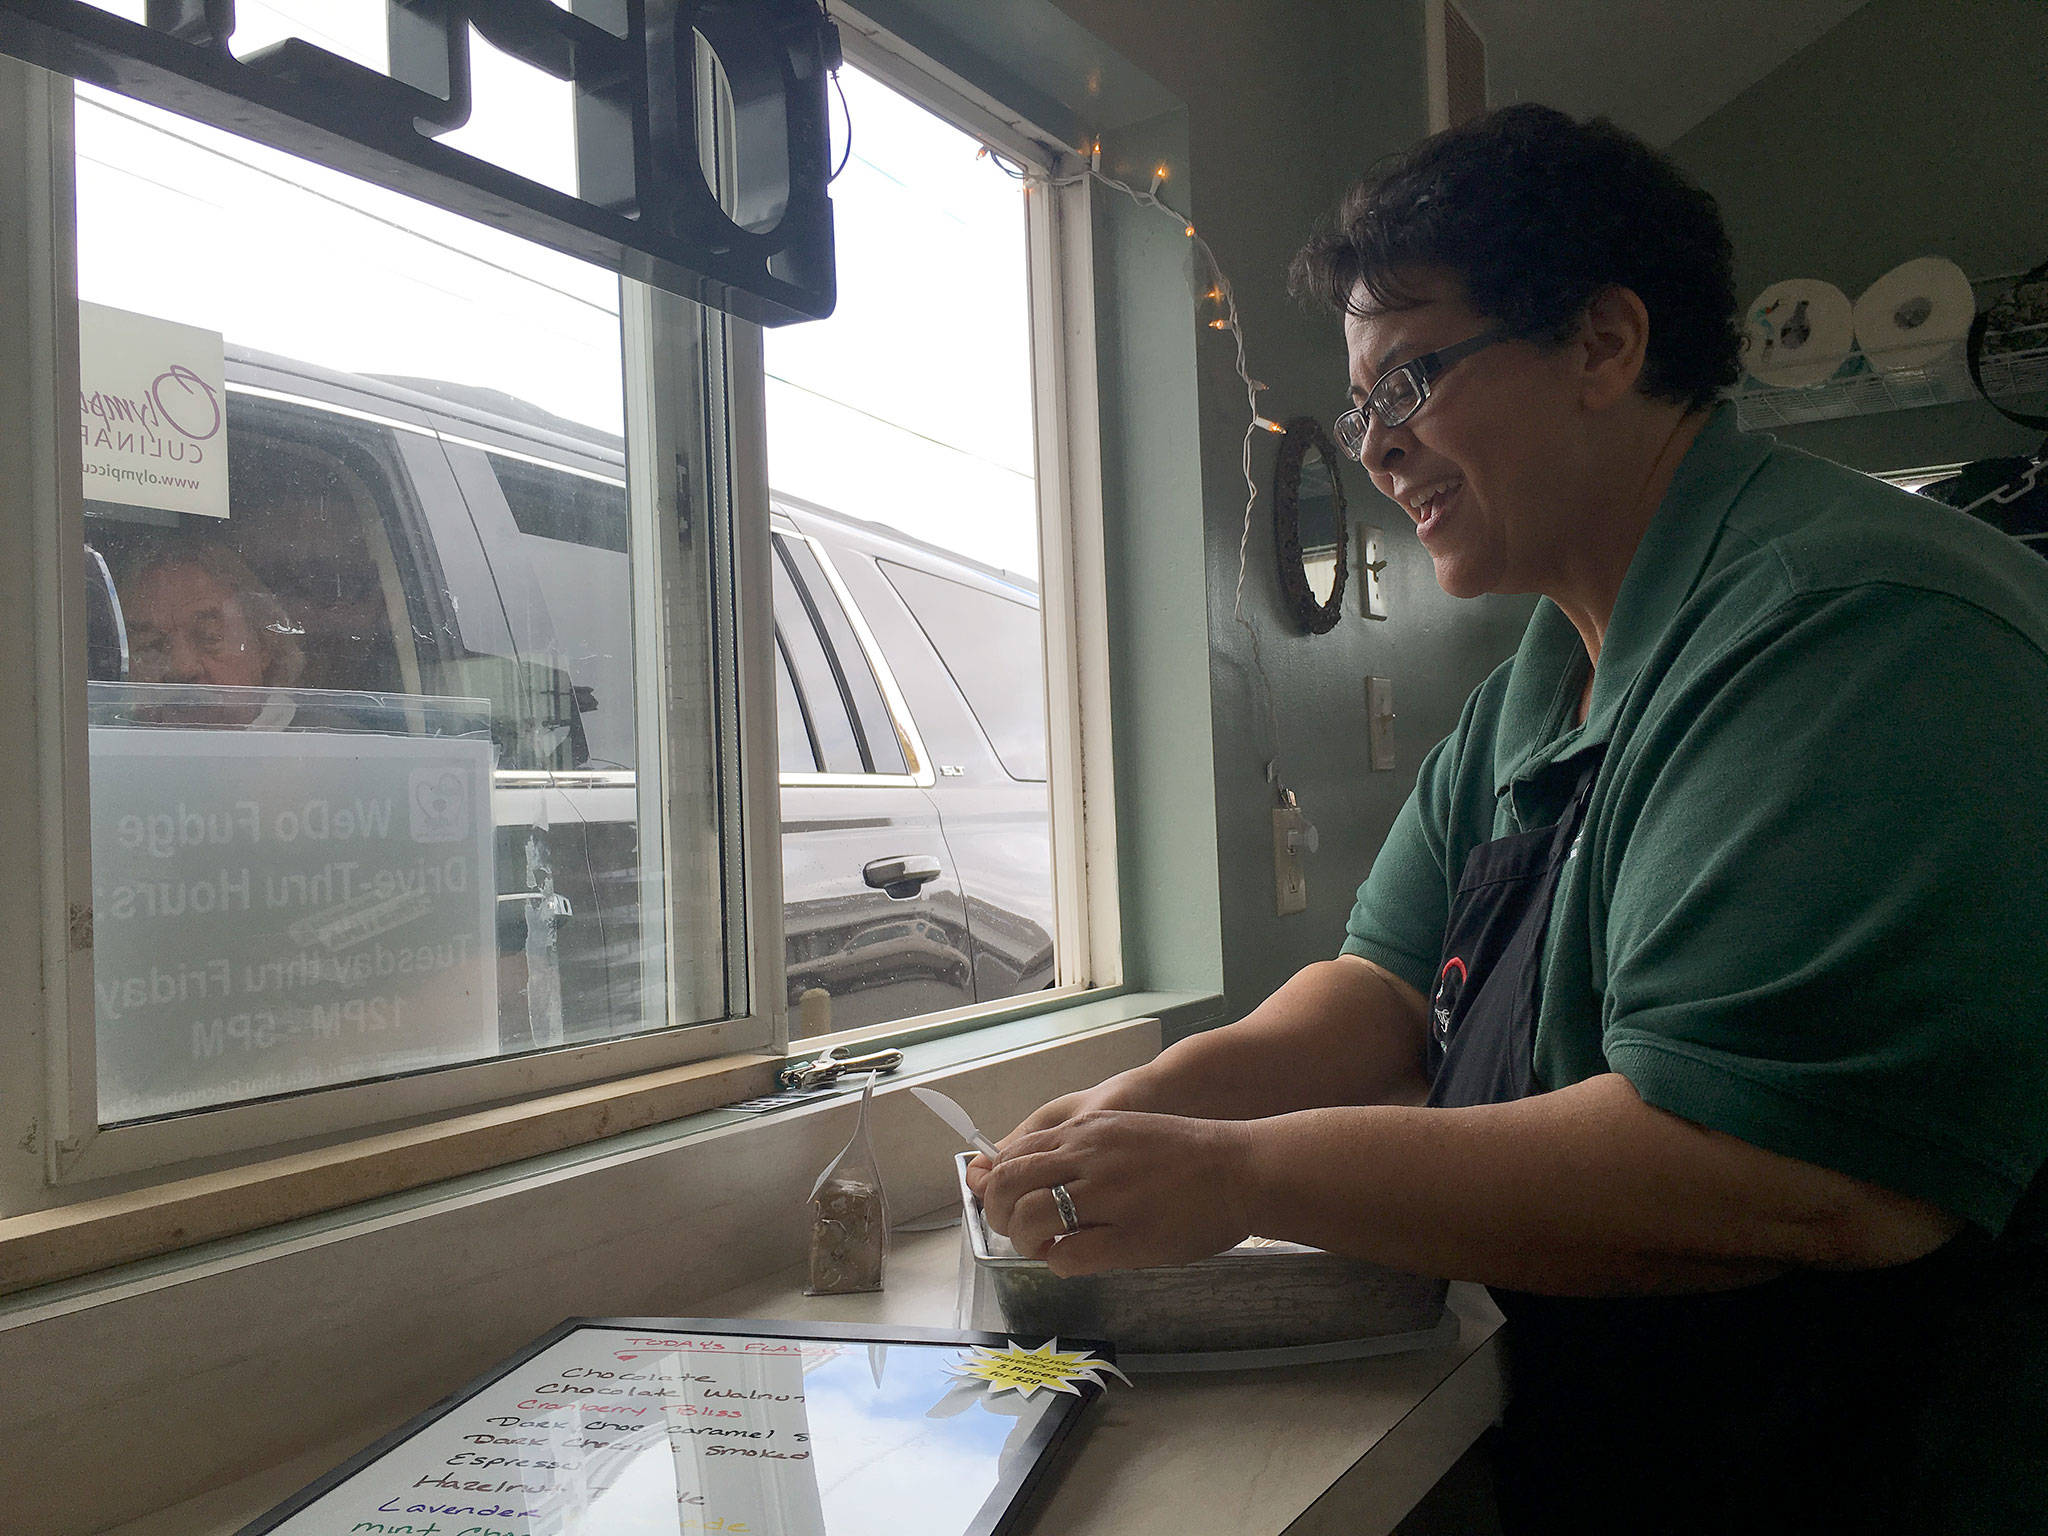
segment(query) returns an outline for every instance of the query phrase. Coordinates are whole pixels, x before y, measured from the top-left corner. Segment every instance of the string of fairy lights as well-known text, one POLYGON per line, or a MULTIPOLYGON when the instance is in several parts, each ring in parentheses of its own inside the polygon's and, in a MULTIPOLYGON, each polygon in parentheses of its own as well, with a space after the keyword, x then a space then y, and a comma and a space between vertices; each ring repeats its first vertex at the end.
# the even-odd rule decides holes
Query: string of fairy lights
POLYGON ((1188 216, 1158 196, 1171 171, 1165 163, 1157 163, 1148 186, 1142 190, 1101 170, 1102 142, 1097 137, 1084 153, 1069 151, 1083 169, 1072 175, 1056 176, 1015 163, 984 143, 977 154, 1028 187, 1065 188, 1091 180, 1177 222, 1198 258, 1198 280, 1207 283, 1202 299, 1218 307, 1206 325, 1230 336, 1234 346, 1234 370, 1245 390, 1248 421, 1242 440, 1240 460, 1246 495, 1241 528, 1232 618, 1247 634, 1269 740, 1266 776, 1281 803, 1290 806, 1297 802, 1279 772, 1281 736, 1273 686, 1264 664, 1260 629, 1244 612, 1244 591, 1249 561, 1249 545, 1258 493, 1252 462, 1252 445, 1261 431, 1284 435, 1287 428, 1261 413, 1258 396, 1269 388, 1249 372, 1246 342, 1232 285, 1211 247, 1188 216))

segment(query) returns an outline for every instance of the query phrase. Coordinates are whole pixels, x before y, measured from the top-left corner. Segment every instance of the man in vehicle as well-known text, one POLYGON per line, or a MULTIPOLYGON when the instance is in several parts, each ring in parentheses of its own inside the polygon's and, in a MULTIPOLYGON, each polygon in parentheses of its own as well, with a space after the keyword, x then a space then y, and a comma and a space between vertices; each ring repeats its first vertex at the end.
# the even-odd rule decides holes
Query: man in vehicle
POLYGON ((1505 1313, 1513 1388, 1501 1446, 1502 1513, 1509 1531, 2038 1530, 2048 1495, 2048 1286, 2042 1282, 2048 1067, 2048 566, 1977 522, 1737 430, 1719 395, 1740 373, 1729 243, 1711 199, 1647 146, 1608 125, 1520 105, 1429 140, 1347 198, 1337 223, 1296 258, 1295 285, 1343 312, 1354 406, 1336 425, 1379 489, 1408 509, 1447 593, 1541 593, 1521 649, 1470 697, 1456 731, 1433 751, 1360 892, 1340 958, 1305 968, 1247 1018, 1031 1115, 974 1174, 994 1225, 1063 1274, 1201 1258, 1254 1232, 1491 1286, 1505 1313))
POLYGON ((241 557, 220 543, 201 538, 141 540, 120 559, 117 579, 128 636, 131 679, 137 682, 197 685, 249 692, 223 693, 211 701, 183 700, 165 708, 164 723, 279 727, 292 716, 289 700, 273 700, 253 690, 291 687, 304 669, 298 632, 279 603, 241 557))

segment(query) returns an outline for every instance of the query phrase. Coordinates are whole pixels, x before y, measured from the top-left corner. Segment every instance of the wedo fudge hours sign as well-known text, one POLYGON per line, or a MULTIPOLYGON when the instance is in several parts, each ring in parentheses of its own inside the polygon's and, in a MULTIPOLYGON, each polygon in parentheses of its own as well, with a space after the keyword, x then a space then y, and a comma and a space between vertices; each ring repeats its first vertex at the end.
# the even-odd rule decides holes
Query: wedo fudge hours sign
POLYGON ((95 727, 90 731, 98 1078, 101 1116, 111 1123, 487 1057, 498 1050, 489 743, 479 740, 314 732, 95 727))

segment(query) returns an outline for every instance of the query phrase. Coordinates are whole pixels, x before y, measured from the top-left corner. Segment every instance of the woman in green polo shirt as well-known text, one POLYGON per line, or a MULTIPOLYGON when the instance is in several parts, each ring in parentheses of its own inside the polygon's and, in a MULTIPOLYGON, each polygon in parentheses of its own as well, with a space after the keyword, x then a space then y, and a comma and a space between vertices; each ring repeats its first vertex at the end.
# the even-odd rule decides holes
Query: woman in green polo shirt
POLYGON ((1255 1232, 1491 1286, 1505 1313, 1513 1383, 1499 1474, 1508 1531, 2048 1530, 2048 1288, 2042 1280, 2048 1057, 2048 565, 1966 517, 1737 430, 1720 394, 1740 372, 1729 244, 1711 199, 1647 146, 1610 126, 1522 105, 1433 138, 1358 190, 1296 261, 1295 285, 1343 314, 1353 401, 1337 436, 1412 519, 1447 593, 1541 593, 1521 649, 1471 696, 1454 733, 1434 749, 1360 892, 1340 958, 1307 967, 1248 1017, 1030 1116, 975 1175, 993 1224, 1062 1273, 1198 1259, 1255 1232))

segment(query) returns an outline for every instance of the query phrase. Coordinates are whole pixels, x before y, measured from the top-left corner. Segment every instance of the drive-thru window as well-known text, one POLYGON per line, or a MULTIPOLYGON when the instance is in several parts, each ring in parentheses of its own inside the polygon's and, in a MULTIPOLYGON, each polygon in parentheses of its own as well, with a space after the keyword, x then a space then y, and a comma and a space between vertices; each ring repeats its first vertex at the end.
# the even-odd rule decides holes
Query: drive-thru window
MULTIPOLYGON (((100 87, 50 77, 70 134, 49 156, 77 306, 83 484, 63 513, 86 599, 63 709, 83 725, 71 791, 90 811, 77 871, 90 874, 91 984, 58 1025, 73 1062, 59 1119, 80 1129, 65 1178, 98 1178, 587 1082, 715 1053, 980 1011, 1113 980, 1116 956, 1088 952, 1077 811, 1055 827, 1055 783, 1077 757, 1071 644, 1048 646, 1040 553, 1067 513, 1040 493, 1036 376, 1056 338, 1035 331, 1031 262, 1058 248, 1008 157, 853 64, 843 73, 856 137, 837 188, 842 313, 756 346, 733 323, 512 235, 100 87), (770 741, 775 775, 748 754, 749 739, 770 741)), ((569 129, 570 88, 476 40, 476 112, 447 142, 537 181, 567 184, 535 124, 569 129)), ((381 24, 281 4, 245 19, 236 48, 295 33, 373 70, 386 65, 381 24)), ((719 66, 705 63, 707 121, 722 121, 719 66)))

